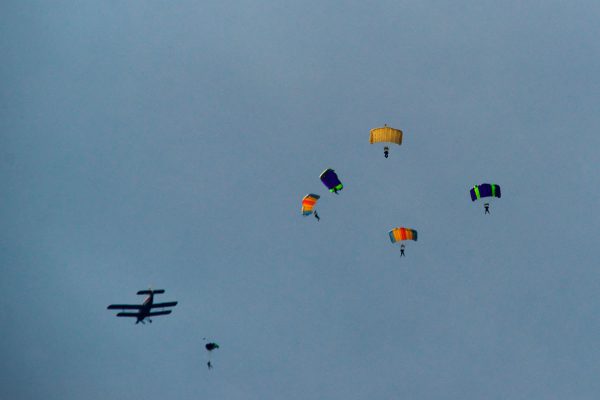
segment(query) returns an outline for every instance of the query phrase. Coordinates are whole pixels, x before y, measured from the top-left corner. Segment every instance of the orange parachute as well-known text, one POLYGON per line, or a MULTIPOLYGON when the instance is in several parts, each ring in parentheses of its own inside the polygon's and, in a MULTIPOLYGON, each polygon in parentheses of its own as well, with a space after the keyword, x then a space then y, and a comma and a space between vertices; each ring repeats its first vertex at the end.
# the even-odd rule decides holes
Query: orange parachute
POLYGON ((313 213, 314 208, 320 196, 315 194, 308 194, 303 198, 302 203, 302 215, 307 216, 313 213))
POLYGON ((395 243, 399 241, 410 240, 417 241, 417 231, 409 228, 398 227, 393 229, 389 232, 389 234, 392 243, 395 243))
MULTIPOLYGON (((401 145, 402 141, 403 133, 401 130, 397 129, 384 125, 384 127, 370 129, 370 138, 369 140, 371 144, 384 142, 385 143, 393 143, 401 145)), ((388 146, 384 146, 384 156, 388 159, 389 148, 388 146)))

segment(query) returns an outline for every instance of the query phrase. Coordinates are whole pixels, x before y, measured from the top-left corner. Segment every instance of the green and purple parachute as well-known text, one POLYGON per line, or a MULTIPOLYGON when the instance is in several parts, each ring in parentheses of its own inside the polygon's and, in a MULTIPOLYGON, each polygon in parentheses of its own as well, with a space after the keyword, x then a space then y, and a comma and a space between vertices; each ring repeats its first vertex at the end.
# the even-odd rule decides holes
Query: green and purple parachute
POLYGON ((343 189, 343 184, 342 184, 334 170, 330 168, 328 168, 319 176, 324 185, 328 188, 330 192, 333 192, 337 194, 338 191, 343 189))
MULTIPOLYGON (((487 183, 482 184, 473 186, 470 191, 471 198, 473 202, 483 198, 487 199, 500 198, 501 196, 501 190, 499 185, 487 183)), ((485 214, 490 214, 489 207, 490 209, 490 202, 486 202, 482 205, 484 206, 485 214)))
POLYGON ((481 198, 492 197, 501 198, 501 190, 499 185, 495 184, 483 183, 484 184, 476 185, 470 189, 470 193, 472 201, 477 200, 481 198))

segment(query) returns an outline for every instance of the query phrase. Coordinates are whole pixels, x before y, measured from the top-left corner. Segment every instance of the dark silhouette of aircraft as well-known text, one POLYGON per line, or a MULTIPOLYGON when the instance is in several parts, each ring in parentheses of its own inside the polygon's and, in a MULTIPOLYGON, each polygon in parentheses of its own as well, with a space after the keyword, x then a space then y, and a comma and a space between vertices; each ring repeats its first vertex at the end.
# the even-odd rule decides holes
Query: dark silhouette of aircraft
POLYGON ((117 304, 108 305, 107 309, 136 310, 138 312, 121 312, 116 315, 118 317, 133 317, 137 318, 136 323, 142 322, 143 325, 146 318, 152 324, 150 317, 170 314, 173 310, 165 310, 152 312, 152 309, 159 308, 172 307, 177 305, 178 301, 161 303, 154 303, 154 294, 161 294, 166 291, 161 289, 155 290, 150 289, 148 290, 141 290, 137 292, 137 295, 148 295, 148 296, 141 305, 117 304))

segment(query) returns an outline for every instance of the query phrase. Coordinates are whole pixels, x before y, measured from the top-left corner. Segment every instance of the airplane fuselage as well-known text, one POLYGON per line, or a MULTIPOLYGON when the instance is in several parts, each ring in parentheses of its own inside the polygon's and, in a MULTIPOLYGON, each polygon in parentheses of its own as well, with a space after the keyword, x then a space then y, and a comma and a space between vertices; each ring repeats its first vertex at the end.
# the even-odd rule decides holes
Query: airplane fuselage
POLYGON ((144 301, 142 304, 141 308, 139 310, 137 319, 136 324, 140 322, 142 322, 143 323, 145 319, 149 316, 153 302, 153 294, 150 294, 144 301))

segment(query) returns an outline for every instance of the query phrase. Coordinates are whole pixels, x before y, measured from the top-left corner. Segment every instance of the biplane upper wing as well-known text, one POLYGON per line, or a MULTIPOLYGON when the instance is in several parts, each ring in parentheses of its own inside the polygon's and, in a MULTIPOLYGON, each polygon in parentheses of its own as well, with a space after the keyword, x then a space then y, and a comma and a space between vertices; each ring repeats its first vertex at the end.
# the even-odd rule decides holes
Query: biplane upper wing
POLYGON ((159 289, 155 290, 141 290, 137 292, 137 295, 142 295, 157 294, 161 294, 165 293, 165 290, 163 289, 159 289))
POLYGON ((156 303, 155 303, 151 305, 151 308, 168 307, 176 306, 179 303, 176 301, 172 302, 156 303))
POLYGON ((127 309, 138 310, 142 308, 142 305, 136 305, 118 304, 108 305, 107 309, 127 309))
POLYGON ((171 310, 164 310, 166 311, 151 312, 147 315, 150 316, 154 316, 167 315, 171 313, 173 311, 171 310))

